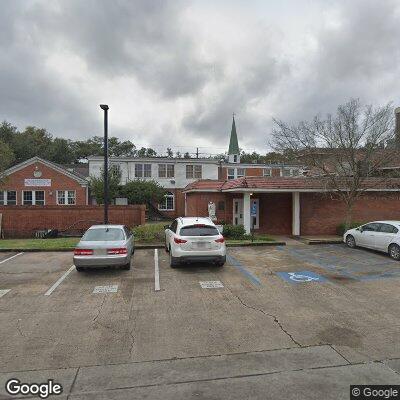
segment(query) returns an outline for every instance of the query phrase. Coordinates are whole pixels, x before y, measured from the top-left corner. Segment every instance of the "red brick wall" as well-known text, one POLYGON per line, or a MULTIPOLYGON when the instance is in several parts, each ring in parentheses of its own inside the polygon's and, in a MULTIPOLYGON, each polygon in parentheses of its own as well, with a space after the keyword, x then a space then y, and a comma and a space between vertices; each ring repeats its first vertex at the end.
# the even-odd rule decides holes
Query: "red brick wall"
POLYGON ((259 194, 252 196, 252 199, 259 198, 259 216, 260 220, 258 232, 282 235, 291 235, 292 231, 292 193, 268 193, 266 194, 259 194))
MULTIPOLYGON (((2 227, 5 237, 29 237, 33 236, 36 230, 53 229, 63 230, 68 229, 75 232, 85 230, 92 225, 103 221, 104 210, 102 206, 78 206, 65 208, 58 206, 1 206, 0 212, 3 216, 2 227)), ((109 206, 109 223, 123 224, 129 227, 145 223, 145 205, 130 205, 128 206, 109 206)))
POLYGON ((191 216, 208 217, 208 203, 211 201, 215 203, 216 207, 216 216, 219 221, 225 221, 231 223, 232 221, 232 197, 223 193, 214 193, 187 193, 187 211, 186 216, 191 216), (222 202, 224 210, 219 210, 219 203, 222 202))
MULTIPOLYGON (((45 205, 57 205, 56 192, 58 190, 72 190, 76 191, 76 205, 86 205, 87 199, 86 193, 88 188, 82 186, 75 180, 39 162, 29 165, 24 168, 9 175, 1 185, 0 190, 17 190, 17 204, 22 206, 22 190, 45 190, 45 205), (41 179, 51 179, 51 187, 37 187, 25 186, 24 179, 35 179, 33 174, 36 166, 42 173, 41 179)), ((74 207, 62 205, 61 207, 74 207)))
MULTIPOLYGON (((300 197, 301 211, 300 215, 301 221, 301 235, 312 235, 335 234, 337 226, 345 220, 345 206, 340 200, 332 198, 327 195, 315 193, 301 193, 300 197)), ((377 193, 375 194, 369 193, 360 198, 355 205, 353 212, 353 221, 360 222, 366 222, 376 220, 400 220, 400 195, 392 193, 377 193)))

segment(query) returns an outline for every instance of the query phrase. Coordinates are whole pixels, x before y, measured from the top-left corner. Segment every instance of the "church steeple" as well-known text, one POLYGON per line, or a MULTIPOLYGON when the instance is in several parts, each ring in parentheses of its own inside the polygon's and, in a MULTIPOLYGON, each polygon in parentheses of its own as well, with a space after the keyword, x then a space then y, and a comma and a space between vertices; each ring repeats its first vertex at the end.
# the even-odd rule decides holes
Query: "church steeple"
POLYGON ((229 162, 234 163, 239 163, 240 161, 240 152, 239 148, 237 135, 234 115, 233 113, 232 125, 230 139, 228 153, 228 158, 229 162))

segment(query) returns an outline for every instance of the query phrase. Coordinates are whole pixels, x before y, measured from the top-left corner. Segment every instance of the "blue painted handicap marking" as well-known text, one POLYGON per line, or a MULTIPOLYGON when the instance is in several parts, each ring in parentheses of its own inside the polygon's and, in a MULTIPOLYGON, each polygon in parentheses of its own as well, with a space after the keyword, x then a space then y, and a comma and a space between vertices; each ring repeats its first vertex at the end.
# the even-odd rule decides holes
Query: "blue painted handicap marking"
POLYGON ((291 283, 297 283, 318 282, 326 282, 327 280, 326 278, 313 272, 309 271, 297 271, 295 272, 277 272, 277 276, 278 274, 282 279, 291 283))

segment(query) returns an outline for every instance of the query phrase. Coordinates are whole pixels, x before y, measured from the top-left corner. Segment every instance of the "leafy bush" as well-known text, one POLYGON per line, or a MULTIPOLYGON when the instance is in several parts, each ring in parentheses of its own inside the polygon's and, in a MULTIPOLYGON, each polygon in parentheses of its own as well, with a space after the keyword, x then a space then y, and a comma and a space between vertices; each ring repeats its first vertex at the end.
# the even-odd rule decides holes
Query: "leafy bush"
POLYGON ((160 243, 164 242, 165 236, 165 230, 164 226, 169 224, 167 222, 160 223, 151 223, 137 226, 131 230, 134 234, 135 241, 144 242, 155 242, 160 243))
POLYGON ((225 224, 223 227, 223 235, 225 238, 234 239, 243 239, 245 235, 245 230, 243 225, 239 225, 225 224))
MULTIPOLYGON (((336 229, 337 234, 341 236, 345 233, 346 229, 345 228, 345 223, 342 223, 338 225, 336 229)), ((363 224, 362 222, 352 222, 348 228, 348 229, 352 229, 357 227, 363 224)))

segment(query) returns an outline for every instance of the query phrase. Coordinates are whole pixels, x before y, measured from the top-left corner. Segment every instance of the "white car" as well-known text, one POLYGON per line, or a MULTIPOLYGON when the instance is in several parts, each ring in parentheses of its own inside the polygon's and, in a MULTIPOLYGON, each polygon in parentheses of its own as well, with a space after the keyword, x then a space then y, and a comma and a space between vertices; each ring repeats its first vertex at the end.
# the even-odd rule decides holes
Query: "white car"
POLYGON ((224 265, 226 261, 226 246, 224 238, 210 218, 198 217, 182 217, 174 220, 171 225, 165 227, 165 250, 169 252, 170 266, 175 267, 181 263, 201 261, 213 262, 220 266, 224 265))
POLYGON ((394 260, 400 260, 400 221, 377 221, 368 223, 356 228, 346 231, 343 237, 343 240, 349 247, 353 248, 357 246, 364 247, 388 253, 394 260))

